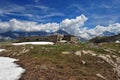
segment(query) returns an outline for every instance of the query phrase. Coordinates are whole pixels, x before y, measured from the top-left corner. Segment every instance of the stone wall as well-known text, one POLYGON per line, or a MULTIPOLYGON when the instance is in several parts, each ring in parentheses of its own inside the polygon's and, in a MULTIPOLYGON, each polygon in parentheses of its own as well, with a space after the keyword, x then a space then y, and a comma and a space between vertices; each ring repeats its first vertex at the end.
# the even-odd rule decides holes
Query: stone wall
POLYGON ((53 43, 59 42, 63 40, 64 40, 68 41, 73 42, 77 41, 77 38, 75 36, 67 35, 53 35, 49 36, 32 36, 26 37, 22 37, 18 39, 18 42, 29 42, 38 41, 42 41, 55 42, 53 43))

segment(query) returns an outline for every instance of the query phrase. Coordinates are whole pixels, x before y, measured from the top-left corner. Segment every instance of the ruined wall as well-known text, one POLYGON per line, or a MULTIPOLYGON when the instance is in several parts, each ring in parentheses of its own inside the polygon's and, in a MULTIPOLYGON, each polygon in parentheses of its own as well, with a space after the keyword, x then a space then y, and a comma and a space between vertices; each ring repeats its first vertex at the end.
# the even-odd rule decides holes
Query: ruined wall
POLYGON ((65 35, 63 39, 68 41, 73 42, 77 41, 77 37, 70 35, 65 35))
POLYGON ((77 37, 72 37, 71 36, 70 41, 75 42, 78 40, 77 37))
POLYGON ((18 42, 30 42, 37 41, 41 41, 54 42, 54 43, 59 42, 63 40, 70 41, 68 42, 73 42, 77 41, 77 38, 75 36, 67 35, 53 35, 51 36, 37 36, 23 37, 19 38, 18 42))

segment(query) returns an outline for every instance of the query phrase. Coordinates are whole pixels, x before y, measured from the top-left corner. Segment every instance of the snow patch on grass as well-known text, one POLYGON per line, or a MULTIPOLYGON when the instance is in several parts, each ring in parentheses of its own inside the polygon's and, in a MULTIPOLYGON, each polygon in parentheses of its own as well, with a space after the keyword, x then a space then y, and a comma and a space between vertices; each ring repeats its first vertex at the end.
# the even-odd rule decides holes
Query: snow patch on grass
POLYGON ((23 74, 25 70, 18 65, 13 62, 17 61, 19 60, 7 57, 0 57, 0 80, 18 80, 21 76, 22 72, 23 74))
POLYGON ((14 43, 11 45, 25 45, 29 44, 36 45, 53 45, 55 43, 51 42, 23 42, 21 43, 14 43))

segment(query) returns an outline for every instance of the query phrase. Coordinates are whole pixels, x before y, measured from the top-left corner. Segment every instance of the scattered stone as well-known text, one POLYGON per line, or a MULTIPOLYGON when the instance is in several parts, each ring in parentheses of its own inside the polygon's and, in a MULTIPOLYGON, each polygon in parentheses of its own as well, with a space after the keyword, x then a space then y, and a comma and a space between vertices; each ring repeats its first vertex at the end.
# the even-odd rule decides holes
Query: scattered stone
POLYGON ((76 51, 74 54, 78 56, 82 56, 82 55, 81 51, 76 51))
POLYGON ((51 67, 51 69, 54 69, 54 67, 51 67))
POLYGON ((96 74, 96 76, 105 80, 107 80, 105 77, 100 74, 96 74))
POLYGON ((110 65, 114 66, 114 61, 112 59, 110 55, 101 54, 97 56, 101 58, 104 60, 110 64, 110 65))
POLYGON ((120 64, 120 57, 117 57, 116 60, 117 63, 120 64))
POLYGON ((103 50, 112 54, 114 54, 114 51, 117 51, 113 49, 105 49, 103 50))
POLYGON ((99 46, 93 43, 89 43, 88 46, 92 48, 99 48, 99 46))
POLYGON ((82 64, 85 65, 86 63, 86 62, 82 60, 82 64))
POLYGON ((119 52, 120 54, 120 51, 119 52))
POLYGON ((81 51, 84 55, 88 54, 88 51, 83 50, 81 51))
POLYGON ((89 54, 93 56, 97 56, 96 55, 93 51, 89 50, 85 51, 86 50, 83 50, 81 51, 83 55, 89 54))
POLYGON ((64 55, 69 54, 71 53, 68 51, 64 52, 62 52, 62 54, 66 54, 64 55))
POLYGON ((113 58, 117 58, 117 56, 116 55, 112 55, 113 58))
POLYGON ((89 50, 87 51, 89 55, 90 53, 92 56, 96 56, 96 55, 93 51, 89 50))
POLYGON ((39 68, 41 70, 47 70, 48 69, 46 65, 40 65, 39 68))
POLYGON ((120 63, 120 58, 118 58, 120 57, 116 58, 116 62, 112 59, 110 55, 107 55, 103 54, 105 55, 102 54, 97 57, 100 57, 114 67, 113 68, 114 72, 116 72, 118 77, 118 80, 120 80, 120 64, 117 63, 120 63))
POLYGON ((22 54, 26 53, 30 51, 29 49, 25 49, 25 48, 19 53, 22 54))
POLYGON ((11 54, 13 55, 11 56, 14 56, 18 53, 15 52, 11 54))
POLYGON ((30 49, 33 49, 35 47, 31 46, 30 49))
POLYGON ((104 63, 104 61, 96 61, 99 63, 104 63))

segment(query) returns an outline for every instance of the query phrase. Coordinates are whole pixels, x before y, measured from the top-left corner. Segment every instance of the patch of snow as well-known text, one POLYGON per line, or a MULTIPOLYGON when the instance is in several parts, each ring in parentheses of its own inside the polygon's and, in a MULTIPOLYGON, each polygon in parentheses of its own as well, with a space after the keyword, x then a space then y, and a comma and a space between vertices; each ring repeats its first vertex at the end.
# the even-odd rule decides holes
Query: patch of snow
POLYGON ((36 45, 53 45, 55 43, 51 42, 23 42, 21 43, 14 43, 11 45, 25 45, 29 44, 36 45))
POLYGON ((114 42, 116 43, 120 43, 120 41, 118 40, 116 41, 114 42))
POLYGON ((21 76, 22 72, 23 74, 25 70, 18 65, 14 63, 14 61, 18 61, 19 60, 7 57, 0 57, 0 80, 18 80, 21 76))
POLYGON ((64 43, 68 41, 65 40, 61 40, 60 42, 64 43))

